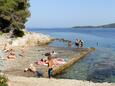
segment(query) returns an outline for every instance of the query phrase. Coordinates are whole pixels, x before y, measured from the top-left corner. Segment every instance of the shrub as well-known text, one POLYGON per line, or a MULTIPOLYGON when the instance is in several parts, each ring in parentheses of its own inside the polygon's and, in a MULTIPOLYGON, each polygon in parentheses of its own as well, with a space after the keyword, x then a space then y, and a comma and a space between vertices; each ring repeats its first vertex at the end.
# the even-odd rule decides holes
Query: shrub
POLYGON ((23 31, 19 29, 15 29, 13 32, 13 35, 16 37, 22 37, 24 35, 24 31, 23 31))
POLYGON ((4 75, 0 75, 0 86, 8 86, 7 81, 8 83, 8 78, 4 75))

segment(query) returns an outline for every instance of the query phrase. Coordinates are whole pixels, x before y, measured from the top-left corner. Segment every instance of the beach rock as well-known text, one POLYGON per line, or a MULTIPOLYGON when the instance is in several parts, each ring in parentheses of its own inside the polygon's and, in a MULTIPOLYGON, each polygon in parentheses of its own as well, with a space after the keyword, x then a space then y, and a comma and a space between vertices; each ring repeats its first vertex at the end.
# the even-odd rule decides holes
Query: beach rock
POLYGON ((12 41, 12 46, 30 46, 39 45, 43 45, 48 43, 52 41, 52 38, 47 35, 46 35, 39 33, 27 33, 26 35, 20 38, 18 38, 12 41))
POLYGON ((12 46, 30 46, 39 45, 43 45, 47 44, 51 42, 53 38, 50 37, 50 36, 42 34, 43 33, 34 33, 26 32, 26 34, 22 37, 14 38, 10 38, 7 33, 7 35, 5 34, 0 36, 0 44, 2 48, 3 48, 6 43, 8 43, 12 46))

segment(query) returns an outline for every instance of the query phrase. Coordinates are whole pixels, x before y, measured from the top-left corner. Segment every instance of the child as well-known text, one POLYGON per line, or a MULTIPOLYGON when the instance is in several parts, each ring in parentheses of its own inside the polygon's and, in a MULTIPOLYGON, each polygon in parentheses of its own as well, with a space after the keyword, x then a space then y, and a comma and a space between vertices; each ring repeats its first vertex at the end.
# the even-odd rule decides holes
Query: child
POLYGON ((46 62, 48 65, 48 77, 51 78, 53 74, 53 66, 55 65, 53 60, 50 54, 47 59, 49 60, 46 62))

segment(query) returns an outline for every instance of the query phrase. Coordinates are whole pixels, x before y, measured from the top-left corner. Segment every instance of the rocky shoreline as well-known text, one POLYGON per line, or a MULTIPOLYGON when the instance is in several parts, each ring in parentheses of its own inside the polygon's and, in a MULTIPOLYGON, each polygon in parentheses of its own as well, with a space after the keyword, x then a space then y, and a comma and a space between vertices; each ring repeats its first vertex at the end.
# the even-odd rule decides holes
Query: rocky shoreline
MULTIPOLYGON (((81 49, 77 49, 79 50, 74 49, 62 48, 56 47, 40 46, 33 46, 35 47, 31 46, 33 47, 26 47, 30 51, 27 51, 25 55, 27 56, 23 57, 18 57, 16 60, 12 61, 5 61, 5 63, 4 67, 6 67, 6 70, 4 72, 8 77, 9 78, 9 82, 10 86, 47 86, 45 85, 50 86, 52 85, 57 86, 77 86, 75 85, 84 86, 115 86, 115 84, 113 83, 95 83, 87 81, 77 80, 61 79, 55 79, 39 78, 35 77, 35 75, 32 75, 34 74, 27 72, 29 73, 26 73, 23 71, 25 67, 27 67, 30 63, 34 63, 37 60, 43 58, 45 59, 47 57, 43 55, 44 53, 49 52, 53 50, 54 50, 59 53, 57 56, 63 58, 64 56, 68 59, 73 55, 77 53, 79 52, 77 51, 81 51, 81 49), (57 83, 58 81, 58 85, 57 83)), ((42 67, 37 65, 36 67, 41 70, 43 70, 45 67, 47 71, 47 67, 42 66, 42 67)), ((15 47, 15 49, 18 56, 19 53, 19 48, 21 47, 15 47)), ((82 51, 83 50, 85 49, 82 49, 82 51)))
MULTIPOLYGON (((16 54, 17 58, 15 60, 11 61, 7 61, 3 60, 2 63, 3 63, 2 66, 0 66, 2 72, 6 74, 8 76, 10 85, 8 86, 47 86, 45 85, 49 86, 53 85, 58 86, 77 86, 75 85, 84 86, 115 86, 115 84, 111 83, 96 83, 96 84, 92 82, 84 81, 73 80, 63 79, 54 79, 40 78, 36 78, 34 74, 30 73, 26 73, 24 72, 24 68, 28 67, 29 64, 41 59, 42 58, 46 59, 47 57, 43 55, 45 53, 55 51, 58 53, 57 57, 64 58, 67 60, 74 55, 77 54, 82 51, 86 51, 88 49, 74 49, 57 47, 53 47, 45 45, 44 44, 46 44, 52 41, 52 38, 48 36, 41 34, 37 35, 39 34, 34 33, 30 33, 25 36, 26 37, 16 39, 12 41, 8 39, 6 41, 3 37, 0 41, 1 41, 1 49, 0 47, 1 51, 3 47, 3 44, 8 42, 12 44, 13 49, 15 49, 16 54), (20 57, 21 49, 24 48, 25 48, 25 55, 22 57, 21 55, 20 57), (39 45, 43 45, 45 46, 37 46, 39 45), (29 42, 29 44, 27 40, 31 41, 29 42), (56 83, 57 82, 59 83, 56 83)), ((40 70, 47 70, 47 67, 45 66, 40 66, 36 65, 37 69, 40 70)))
POLYGON ((15 38, 11 38, 10 39, 9 34, 4 34, 0 36, 0 45, 3 46, 4 46, 4 44, 8 43, 12 46, 31 46, 40 45, 44 45, 50 43, 53 39, 53 38, 47 35, 45 35, 41 33, 35 33, 29 32, 25 32, 25 35, 22 37, 15 38))

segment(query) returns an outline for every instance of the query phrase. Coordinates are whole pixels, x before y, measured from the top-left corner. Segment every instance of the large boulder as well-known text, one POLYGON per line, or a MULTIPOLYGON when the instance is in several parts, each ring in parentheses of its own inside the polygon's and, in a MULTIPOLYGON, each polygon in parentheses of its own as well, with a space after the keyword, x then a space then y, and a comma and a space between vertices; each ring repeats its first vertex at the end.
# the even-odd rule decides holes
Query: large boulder
POLYGON ((28 46, 41 45, 47 44, 52 41, 52 38, 47 35, 46 35, 39 33, 27 33, 26 35, 20 38, 18 38, 12 41, 12 45, 15 46, 28 46))

